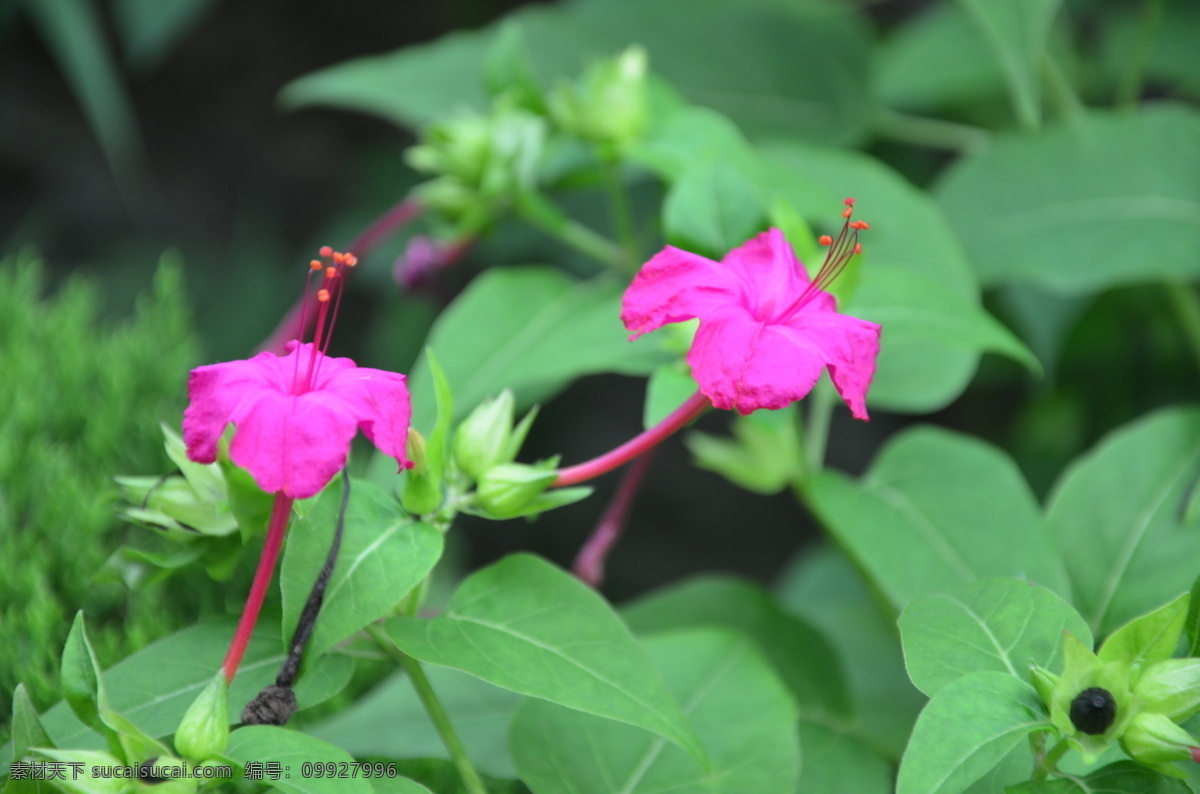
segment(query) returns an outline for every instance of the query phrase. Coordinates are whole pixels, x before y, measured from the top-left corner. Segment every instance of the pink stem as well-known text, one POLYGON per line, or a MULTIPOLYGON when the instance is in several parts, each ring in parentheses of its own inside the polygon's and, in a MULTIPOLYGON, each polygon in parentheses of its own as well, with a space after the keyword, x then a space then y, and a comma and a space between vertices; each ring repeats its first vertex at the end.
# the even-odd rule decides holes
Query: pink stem
MULTIPOLYGON (((361 262, 386 237, 404 226, 423 212, 423 206, 415 197, 408 197, 389 209, 369 224, 349 245, 345 252, 355 254, 361 262)), ((280 355, 284 353, 287 342, 300 339, 310 330, 317 313, 317 298, 315 292, 301 299, 289 310, 271 333, 257 348, 255 352, 270 351, 280 355)))
POLYGON ((562 487, 586 481, 608 472, 641 455, 695 419, 713 404, 708 397, 697 391, 678 408, 658 424, 611 451, 587 462, 559 470, 558 477, 550 487, 562 487))
POLYGON ((652 448, 636 459, 623 477, 614 495, 593 532, 581 549, 573 565, 573 571, 580 580, 597 589, 603 581, 605 561, 610 551, 623 533, 632 503, 654 453, 652 448))
POLYGON ((276 493, 266 538, 252 585, 234 636, 222 666, 227 682, 232 682, 251 637, 267 592, 282 545, 294 500, 280 493, 276 493))

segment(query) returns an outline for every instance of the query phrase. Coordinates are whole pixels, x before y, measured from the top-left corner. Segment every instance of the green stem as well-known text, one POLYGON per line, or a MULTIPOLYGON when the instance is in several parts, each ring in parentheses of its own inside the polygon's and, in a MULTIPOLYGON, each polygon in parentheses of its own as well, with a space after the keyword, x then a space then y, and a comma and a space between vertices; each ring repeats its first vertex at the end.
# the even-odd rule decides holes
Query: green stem
POLYGON ((398 648, 378 625, 371 624, 366 629, 383 650, 398 662, 406 672, 427 714, 432 722, 458 771, 468 794, 488 794, 478 773, 474 768, 443 707, 418 661, 398 648))
POLYGON ((1116 100, 1118 107, 1127 108, 1133 107, 1141 96, 1145 68, 1155 31, 1161 18, 1162 5, 1161 0, 1143 0, 1140 24, 1125 69, 1119 77, 1116 100))
POLYGON ((878 134, 901 142, 936 148, 965 152, 978 148, 987 142, 989 135, 986 130, 968 125, 932 118, 917 116, 886 109, 876 116, 875 129, 878 134))
POLYGON ((1175 282, 1169 282, 1164 285, 1173 308, 1177 315, 1186 337, 1200 364, 1200 301, 1194 288, 1190 284, 1175 282))
POLYGON ((1034 771, 1033 778, 1035 781, 1046 780, 1049 774, 1057 771, 1057 765, 1059 761, 1069 748, 1068 743, 1064 740, 1060 740, 1052 749, 1038 759, 1034 771))
POLYGON ((608 195, 614 228, 619 242, 625 252, 625 260, 628 264, 637 260, 637 246, 634 219, 626 190, 620 174, 619 163, 614 161, 607 164, 605 168, 605 188, 608 195))
POLYGON ((628 259, 625 251, 615 243, 573 220, 540 194, 533 192, 520 193, 515 206, 519 214, 527 221, 572 247, 591 257, 607 267, 624 271, 628 266, 628 259))
POLYGON ((835 394, 831 388, 815 388, 811 394, 811 402, 804 445, 807 467, 810 475, 822 471, 832 415, 836 402, 835 394))

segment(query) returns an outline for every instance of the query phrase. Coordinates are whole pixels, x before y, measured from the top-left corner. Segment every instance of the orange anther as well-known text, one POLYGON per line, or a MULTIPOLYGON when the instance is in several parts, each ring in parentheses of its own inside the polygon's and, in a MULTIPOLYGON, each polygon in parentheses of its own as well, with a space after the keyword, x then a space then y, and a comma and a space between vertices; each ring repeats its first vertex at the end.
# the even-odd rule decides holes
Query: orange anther
POLYGON ((310 268, 314 271, 321 269, 323 263, 319 260, 314 259, 310 261, 310 268))
POLYGON ((843 218, 849 218, 852 213, 852 208, 847 207, 841 214, 843 218))
POLYGON ((849 224, 850 228, 860 230, 865 230, 870 228, 868 223, 864 221, 854 221, 849 224))
POLYGON ((330 246, 326 245, 320 248, 319 251, 320 256, 328 258, 333 254, 333 250, 330 246))
POLYGON ((334 262, 340 264, 344 262, 344 254, 341 252, 335 252, 331 255, 334 262))
POLYGON ((862 243, 856 243, 853 249, 853 254, 862 254, 862 243))
POLYGON ((329 290, 325 289, 320 289, 317 294, 317 300, 322 303, 328 302, 330 298, 330 294, 329 290))
POLYGON ((854 198, 846 198, 843 203, 848 207, 853 207, 855 200, 854 198))
POLYGON ((344 258, 344 264, 350 267, 352 267, 356 265, 358 261, 356 256, 352 254, 347 253, 344 258))
POLYGON ((325 275, 326 279, 332 279, 336 277, 338 271, 336 267, 330 266, 325 269, 325 275))
POLYGON ((832 237, 828 235, 822 235, 818 238, 818 242, 823 246, 828 246, 832 244, 832 237))

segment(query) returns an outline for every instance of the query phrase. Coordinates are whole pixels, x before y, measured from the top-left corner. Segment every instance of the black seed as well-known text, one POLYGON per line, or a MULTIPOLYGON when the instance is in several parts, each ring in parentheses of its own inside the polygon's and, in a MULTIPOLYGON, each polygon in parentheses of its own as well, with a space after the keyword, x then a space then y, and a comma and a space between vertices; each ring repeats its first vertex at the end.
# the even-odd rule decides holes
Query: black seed
POLYGON ((1103 688, 1093 687, 1083 691, 1072 701, 1069 714, 1071 722, 1078 731, 1090 735, 1099 735, 1105 733, 1112 724, 1116 715, 1116 704, 1111 694, 1103 688))
POLYGON ((158 784, 166 781, 166 778, 162 778, 155 775, 154 772, 158 758, 156 757, 148 760, 141 764, 138 769, 137 776, 142 782, 151 785, 158 784))

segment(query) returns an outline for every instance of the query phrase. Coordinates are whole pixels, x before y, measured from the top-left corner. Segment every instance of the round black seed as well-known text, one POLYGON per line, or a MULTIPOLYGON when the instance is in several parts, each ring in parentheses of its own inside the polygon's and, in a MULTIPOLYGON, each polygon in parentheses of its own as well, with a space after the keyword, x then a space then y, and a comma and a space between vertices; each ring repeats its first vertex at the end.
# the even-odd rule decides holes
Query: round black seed
POLYGON ((1116 715, 1116 704, 1111 694, 1103 688, 1093 687, 1083 691, 1072 701, 1069 714, 1072 723, 1076 729, 1085 734, 1098 735, 1105 733, 1112 724, 1116 715))
POLYGON ((158 758, 156 757, 143 762, 138 768, 137 777, 144 783, 152 785, 161 783, 166 781, 166 778, 157 777, 154 773, 158 758))

